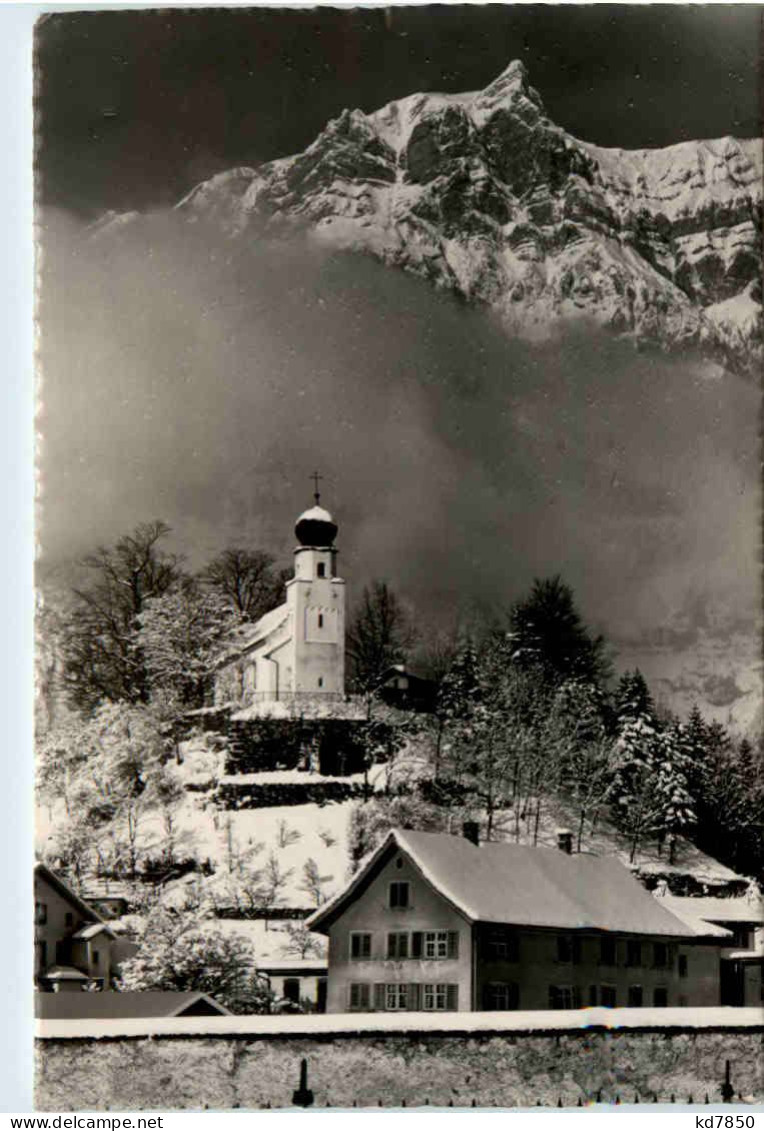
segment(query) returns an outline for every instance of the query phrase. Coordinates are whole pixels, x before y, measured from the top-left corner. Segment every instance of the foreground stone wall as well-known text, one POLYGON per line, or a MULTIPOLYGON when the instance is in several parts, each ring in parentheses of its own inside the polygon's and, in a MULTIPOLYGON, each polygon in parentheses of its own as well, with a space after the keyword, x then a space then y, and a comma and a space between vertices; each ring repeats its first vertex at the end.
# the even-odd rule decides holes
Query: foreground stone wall
POLYGON ((557 1034, 511 1033, 419 1033, 300 1036, 167 1036, 102 1039, 46 1039, 38 1042, 37 1110, 150 1110, 288 1107, 298 1082, 301 1057, 308 1059, 310 1084, 317 1106, 345 1107, 418 1105, 504 1107, 573 1105, 600 1101, 651 1102, 656 1094, 662 1102, 719 1101, 726 1060, 730 1060, 734 1090, 747 1100, 764 1101, 762 1031, 607 1031, 587 1029, 557 1034))

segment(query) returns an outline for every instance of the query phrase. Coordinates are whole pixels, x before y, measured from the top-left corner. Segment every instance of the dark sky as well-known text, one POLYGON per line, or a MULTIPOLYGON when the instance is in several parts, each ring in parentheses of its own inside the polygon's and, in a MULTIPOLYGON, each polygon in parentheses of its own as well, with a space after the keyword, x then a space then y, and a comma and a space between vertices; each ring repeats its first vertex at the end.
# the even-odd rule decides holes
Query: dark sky
POLYGON ((346 106, 372 111, 390 100, 421 90, 461 91, 484 88, 515 56, 524 60, 553 120, 579 137, 605 145, 646 148, 697 137, 754 136, 759 132, 758 59, 761 10, 757 5, 542 5, 432 6, 367 10, 172 9, 51 14, 38 25, 38 191, 42 201, 91 217, 109 209, 145 208, 172 204, 196 182, 233 164, 254 164, 304 149, 328 120, 346 106))

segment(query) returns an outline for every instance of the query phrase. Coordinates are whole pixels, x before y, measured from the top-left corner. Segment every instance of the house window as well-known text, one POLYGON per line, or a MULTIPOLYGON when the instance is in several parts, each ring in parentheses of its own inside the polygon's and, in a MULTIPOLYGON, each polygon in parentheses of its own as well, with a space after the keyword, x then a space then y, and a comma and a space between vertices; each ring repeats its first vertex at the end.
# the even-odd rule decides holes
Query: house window
POLYGON ((640 1008, 643 1004, 643 989, 641 985, 630 985, 628 988, 628 999, 627 1001, 628 1007, 635 1008, 640 1008))
POLYGON ((600 940, 600 965, 605 966, 612 967, 616 965, 616 939, 609 937, 602 937, 600 940))
POLYGON ((590 985, 588 993, 588 1005, 591 1007, 596 1007, 598 1004, 598 989, 596 985, 590 985))
POLYGON ((69 927, 73 926, 73 912, 65 912, 65 927, 69 927))
POLYGON ((549 1007, 552 1009, 577 1009, 581 1008, 581 997, 579 987, 566 985, 562 986, 552 986, 549 987, 549 1007))
POLYGON ((409 883, 406 881, 395 881, 390 883, 389 890, 389 907, 401 909, 410 907, 409 894, 409 883))
POLYGON ((669 965, 668 956, 668 946, 664 943, 653 943, 653 966, 657 969, 664 969, 669 965))
POLYGON ((517 1009, 519 1002, 519 987, 514 983, 491 982, 486 985, 484 993, 484 1006, 486 1010, 495 1011, 503 1011, 517 1009))
POLYGON ((289 1001, 298 1004, 300 1000, 300 978, 285 978, 283 984, 283 997, 289 1001))
POLYGON ((367 959, 371 957, 371 933, 351 932, 350 937, 350 959, 359 960, 367 959))
POLYGON ((514 933, 503 928, 494 928, 489 931, 486 940, 486 957, 490 959, 496 959, 513 962, 518 961, 518 942, 517 937, 514 933))
POLYGON ((437 1010, 446 1010, 447 1006, 447 988, 446 984, 425 984, 423 996, 423 1008, 428 1011, 437 1010))
POLYGON ((47 904, 45 903, 36 901, 35 906, 35 923, 39 925, 43 925, 47 923, 47 904))
POLYGON ((680 954, 678 958, 678 974, 680 978, 687 978, 688 974, 688 955, 680 954))
POLYGON ((323 628, 324 622, 324 618, 322 613, 318 613, 318 628, 323 628))
POLYGON ((368 1011, 370 1006, 369 983, 352 983, 350 986, 350 997, 349 1006, 351 1010, 361 1010, 368 1011))
POLYGON ((557 962, 567 964, 580 962, 580 939, 569 936, 557 936, 557 962))
POLYGON ((600 1005, 607 1008, 616 1008, 616 987, 613 985, 606 984, 600 986, 600 1005))
POLYGON ((387 984, 385 988, 385 1009, 391 1011, 408 1009, 409 995, 409 985, 404 983, 387 984))
POLYGON ((627 950, 626 965, 630 967, 642 967, 642 945, 640 941, 632 940, 627 940, 627 950))
MULTIPOLYGON (((458 958, 458 943, 459 933, 455 931, 428 931, 422 933, 423 947, 421 956, 428 959, 458 958)), ((419 957, 414 952, 413 957, 419 957)))
POLYGON ((448 932, 444 931, 433 931, 424 933, 424 957, 432 959, 448 957, 448 932))
POLYGON ((317 566, 317 577, 321 578, 325 577, 325 563, 319 562, 317 566))
POLYGON ((92 962, 95 967, 100 966, 100 952, 96 950, 92 950, 92 962))
POLYGON ((387 959, 405 959, 409 957, 409 936, 407 932, 392 932, 387 934, 387 959))
POLYGON ((45 940, 39 940, 34 943, 35 949, 35 973, 42 973, 47 965, 47 944, 45 940))
POLYGON ((317 683, 319 688, 323 687, 323 677, 318 677, 318 679, 317 683))
POLYGON ((654 988, 653 995, 653 1005, 657 1007, 666 1007, 668 1004, 668 992, 667 987, 661 986, 654 988))

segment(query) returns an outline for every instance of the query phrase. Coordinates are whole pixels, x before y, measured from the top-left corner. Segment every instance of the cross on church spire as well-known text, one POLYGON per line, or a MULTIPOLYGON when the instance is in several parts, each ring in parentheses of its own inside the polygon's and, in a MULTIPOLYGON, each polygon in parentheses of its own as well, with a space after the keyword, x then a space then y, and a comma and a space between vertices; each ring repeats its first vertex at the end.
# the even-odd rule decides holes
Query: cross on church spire
POLYGON ((324 478, 316 470, 310 477, 314 483, 314 499, 317 506, 320 501, 319 481, 324 478))

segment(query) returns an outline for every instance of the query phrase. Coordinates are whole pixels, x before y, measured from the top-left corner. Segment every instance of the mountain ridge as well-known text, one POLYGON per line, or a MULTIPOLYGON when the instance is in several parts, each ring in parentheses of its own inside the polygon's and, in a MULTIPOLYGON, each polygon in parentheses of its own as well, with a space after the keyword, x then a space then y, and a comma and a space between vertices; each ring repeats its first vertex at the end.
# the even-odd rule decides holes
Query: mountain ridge
MULTIPOLYGON (((558 324, 584 319, 640 342, 654 342, 669 350, 695 346, 733 370, 753 373, 761 359, 761 141, 728 137, 679 142, 663 149, 611 149, 575 138, 549 119, 521 61, 515 60, 483 90, 464 94, 411 94, 370 113, 344 109, 304 151, 252 168, 239 165, 195 186, 174 208, 188 222, 209 221, 229 240, 303 230, 330 247, 365 252, 494 310, 511 332, 527 337, 548 337, 558 324)), ((133 224, 138 214, 104 216, 91 230, 101 235, 133 224)))

